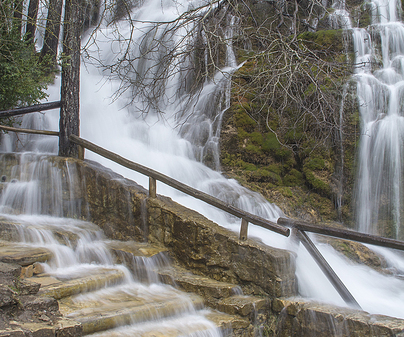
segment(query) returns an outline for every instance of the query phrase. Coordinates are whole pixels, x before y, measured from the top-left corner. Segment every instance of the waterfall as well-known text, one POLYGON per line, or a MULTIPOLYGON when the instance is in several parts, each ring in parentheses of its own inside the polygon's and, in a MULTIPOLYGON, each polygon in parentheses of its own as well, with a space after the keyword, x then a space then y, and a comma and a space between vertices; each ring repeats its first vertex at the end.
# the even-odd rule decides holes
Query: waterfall
POLYGON ((403 221, 404 202, 403 187, 404 167, 403 163, 404 129, 403 93, 404 75, 404 25, 399 20, 401 16, 401 2, 391 1, 371 1, 372 23, 367 29, 353 29, 354 44, 355 46, 357 91, 360 115, 362 120, 359 156, 359 166, 356 199, 356 215, 358 230, 365 232, 404 240, 403 221))
MULTIPOLYGON (((105 16, 99 30, 84 37, 83 44, 87 46, 81 74, 81 137, 133 161, 156 170, 197 189, 213 195, 228 203, 273 221, 283 214, 277 205, 269 204, 261 195, 243 188, 236 181, 227 179, 221 175, 217 152, 222 116, 228 107, 231 75, 237 68, 231 40, 238 21, 228 16, 222 32, 226 45, 226 54, 223 66, 202 82, 199 90, 195 90, 195 84, 186 72, 189 58, 183 59, 188 53, 187 48, 193 45, 192 22, 184 23, 176 33, 167 35, 170 30, 169 22, 191 8, 189 1, 151 0, 139 3, 119 21, 111 14, 105 16), (145 77, 145 83, 152 84, 155 80, 160 94, 156 100, 149 101, 150 85, 135 87, 140 76, 145 77), (172 63, 165 63, 165 53, 170 45, 177 45, 179 51, 172 63), (164 38, 164 42, 160 47, 156 40, 164 38), (96 67, 101 62, 106 68, 96 67), (119 60, 119 67, 112 66, 119 60), (168 75, 163 82, 159 79, 168 75)), ((391 276, 380 274, 365 266, 354 265, 327 245, 321 243, 318 247, 365 311, 404 318, 402 308, 404 304, 404 282, 391 276)), ((392 77, 382 73, 384 68, 372 76, 370 70, 371 49, 370 36, 376 29, 376 23, 370 33, 354 28, 355 39, 363 42, 357 54, 358 93, 363 103, 381 109, 381 100, 393 102, 394 95, 387 96, 387 91, 393 84, 380 84, 373 94, 369 83, 379 82, 382 77, 392 77)), ((297 250, 297 273, 300 293, 307 297, 340 305, 345 305, 307 252, 300 246, 297 250)), ((238 232, 240 227, 240 221, 158 182, 157 193, 169 196, 180 203, 199 212, 222 226, 238 232)), ((293 249, 286 238, 250 224, 248 237, 257 238, 269 246, 293 249)), ((86 159, 94 160, 143 186, 148 186, 148 177, 130 171, 86 150, 86 159)), ((20 146, 25 145, 25 150, 56 153, 57 141, 35 136, 40 142, 33 142, 31 137, 20 140, 20 146)), ((58 110, 36 117, 46 119, 47 129, 58 130, 58 110)), ((59 100, 60 82, 56 78, 55 85, 49 88, 50 100, 59 100)), ((400 271, 404 268, 395 262, 402 258, 393 253, 388 258, 389 263, 400 271)), ((338 22, 349 23, 341 5, 337 7, 338 22)), ((397 70, 404 69, 399 60, 387 55, 397 70)), ((374 116, 363 120, 380 118, 372 124, 384 122, 388 117, 378 116, 375 108, 374 116)), ((205 53, 203 69, 207 68, 209 56, 205 53)), ((369 147, 374 152, 375 144, 369 147)), ((202 33, 201 40, 206 40, 202 33)))

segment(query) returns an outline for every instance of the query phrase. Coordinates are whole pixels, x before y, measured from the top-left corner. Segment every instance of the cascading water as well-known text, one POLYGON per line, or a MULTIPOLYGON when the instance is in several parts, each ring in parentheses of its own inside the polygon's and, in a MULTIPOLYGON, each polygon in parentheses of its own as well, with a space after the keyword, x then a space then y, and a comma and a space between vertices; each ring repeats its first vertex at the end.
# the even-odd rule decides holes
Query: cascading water
POLYGON ((403 163, 404 129, 403 99, 404 63, 404 25, 399 20, 401 16, 401 2, 391 1, 372 1, 371 5, 372 9, 372 23, 367 30, 363 29, 353 29, 356 54, 356 67, 357 91, 362 122, 362 132, 359 155, 359 170, 357 196, 357 224, 360 231, 401 239, 404 239, 403 223, 404 201, 403 187, 404 167, 403 163))
MULTIPOLYGON (((162 91, 158 101, 154 105, 146 104, 143 94, 147 93, 147 86, 133 96, 134 91, 121 81, 120 75, 135 82, 137 76, 147 76, 151 84, 154 76, 160 75, 156 62, 164 58, 164 50, 156 48, 153 41, 163 34, 166 24, 160 24, 157 30, 149 30, 155 22, 168 22, 190 7, 187 1, 154 1, 148 1, 131 11, 131 16, 135 21, 124 20, 111 23, 90 37, 88 55, 100 60, 105 64, 114 64, 125 53, 137 53, 150 50, 141 57, 132 57, 136 61, 122 64, 122 69, 117 69, 118 79, 108 80, 103 72, 89 64, 83 67, 81 78, 81 136, 126 158, 152 168, 198 189, 214 195, 229 203, 270 220, 275 220, 283 214, 279 208, 266 202, 262 196, 243 188, 236 181, 226 179, 217 171, 212 170, 201 162, 210 156, 210 167, 218 167, 217 145, 222 115, 228 106, 231 74, 237 67, 231 47, 232 26, 236 23, 229 19, 225 35, 228 40, 227 47, 227 67, 216 73, 211 80, 207 80, 201 91, 194 96, 183 88, 186 78, 181 71, 180 62, 168 66, 174 75, 160 87, 162 91), (131 45, 126 44, 127 34, 131 35, 131 45), (149 112, 145 118, 138 118, 145 111, 149 112), (119 91, 119 98, 113 95, 119 91), (153 32, 145 36, 146 31, 153 32)), ((367 267, 352 265, 327 245, 318 245, 321 251, 364 310, 374 313, 381 313, 404 318, 402 310, 404 302, 403 282, 393 277, 379 274, 367 267)), ((341 305, 345 305, 304 249, 300 246, 297 250, 297 271, 301 295, 341 305)), ((225 227, 239 231, 239 219, 233 219, 206 205, 173 190, 162 184, 157 184, 158 193, 170 196, 181 204, 196 210, 225 227)), ((260 239, 270 246, 292 249, 286 239, 256 226, 249 226, 249 235, 260 239)), ((129 171, 90 152, 86 152, 86 158, 94 160, 135 181, 144 186, 148 185, 148 178, 129 171)), ((192 36, 188 34, 191 26, 185 26, 165 42, 183 44, 183 51, 192 41, 192 36)), ((29 142, 30 150, 56 152, 56 141, 50 144, 42 139, 40 143, 29 142)), ((58 111, 46 113, 49 129, 58 130, 58 111)), ((59 86, 57 82, 49 91, 51 100, 59 100, 59 86)), ((403 268, 394 262, 400 259, 392 253, 388 260, 398 269, 403 268)), ((370 52, 364 47, 363 55, 370 52)))
MULTIPOLYGON (((151 320, 144 319, 135 312, 125 327, 109 330, 105 333, 98 332, 95 336, 142 336, 148 333, 163 333, 169 331, 178 335, 201 337, 222 337, 221 331, 205 317, 211 311, 201 308, 196 308, 193 301, 188 295, 162 283, 156 271, 169 265, 169 261, 162 253, 149 256, 132 256, 126 253, 114 250, 114 246, 121 247, 126 243, 108 240, 100 228, 92 223, 73 219, 65 216, 77 217, 84 213, 80 207, 86 203, 81 201, 77 194, 80 184, 74 163, 58 167, 52 163, 52 157, 30 153, 19 154, 11 173, 2 184, 3 191, 0 206, 1 221, 6 223, 2 229, 2 247, 18 242, 17 247, 28 248, 44 248, 52 253, 47 263, 40 264, 46 275, 65 281, 76 280, 76 285, 83 278, 90 276, 93 280, 89 290, 96 286, 99 290, 61 299, 60 305, 65 316, 74 319, 91 306, 91 312, 115 305, 114 310, 125 310, 125 302, 131 303, 136 301, 142 304, 141 310, 150 312, 151 320), (102 284, 104 276, 108 278, 106 284, 102 284), (167 306, 164 312, 157 308, 167 306), (117 260, 115 254, 122 254, 117 260), (77 309, 68 311, 65 307, 77 309)), ((119 316, 113 319, 111 326, 120 325, 119 316)), ((148 247, 140 246, 144 251, 148 247)))

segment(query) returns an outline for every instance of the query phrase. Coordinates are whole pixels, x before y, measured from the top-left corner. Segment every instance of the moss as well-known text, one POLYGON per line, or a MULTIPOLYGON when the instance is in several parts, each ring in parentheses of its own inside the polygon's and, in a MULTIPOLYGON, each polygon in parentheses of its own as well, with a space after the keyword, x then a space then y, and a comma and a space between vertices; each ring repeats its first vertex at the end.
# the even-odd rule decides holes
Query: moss
POLYGON ((266 133, 263 138, 262 150, 265 152, 270 152, 278 150, 281 146, 276 137, 274 133, 270 132, 268 133, 266 133))
POLYGON ((314 170, 321 170, 325 169, 325 163, 324 159, 317 157, 313 157, 315 158, 311 158, 305 165, 305 169, 306 168, 313 171, 314 170))
POLYGON ((304 177, 302 173, 295 169, 293 169, 284 177, 283 182, 283 184, 286 186, 298 186, 303 184, 304 182, 304 177))
POLYGON ((334 208, 332 201, 328 198, 323 197, 316 193, 312 193, 309 197, 309 202, 312 206, 314 208, 319 212, 322 218, 327 218, 327 219, 336 217, 336 211, 334 208))
POLYGON ((289 159, 292 155, 292 151, 284 147, 281 148, 275 151, 275 156, 281 160, 285 160, 289 159))
POLYGON ((361 28, 365 28, 371 25, 372 21, 371 8, 369 4, 364 3, 361 7, 361 9, 359 13, 359 18, 358 27, 361 28))
POLYGON ((239 108, 236 112, 235 117, 236 127, 245 128, 250 126, 254 126, 256 123, 246 112, 243 108, 239 108))
POLYGON ((260 168, 251 174, 250 179, 251 180, 257 182, 269 182, 276 185, 281 185, 282 183, 282 178, 277 174, 268 170, 265 168, 260 168))
POLYGON ((251 141, 256 144, 262 146, 263 144, 263 142, 264 138, 262 134, 258 132, 252 132, 250 135, 251 141))
POLYGON ((323 195, 330 196, 331 196, 331 188, 327 183, 320 179, 315 176, 314 173, 306 169, 304 171, 307 182, 317 191, 323 195))
POLYGON ((223 156, 222 157, 222 164, 226 166, 232 167, 236 167, 246 171, 253 171, 257 170, 257 166, 251 163, 248 163, 242 160, 239 155, 229 154, 228 153, 223 156))
POLYGON ((245 150, 249 152, 249 153, 258 154, 262 153, 261 148, 258 146, 252 144, 248 144, 247 146, 246 144, 245 150))
POLYGON ((282 165, 280 164, 271 164, 267 166, 267 170, 268 170, 275 173, 279 175, 281 175, 282 171, 282 165))
POLYGON ((282 187, 284 188, 280 188, 279 190, 283 196, 290 198, 294 198, 294 195, 291 189, 287 187, 282 187))
POLYGON ((332 51, 336 53, 342 53, 344 56, 345 48, 343 41, 343 30, 336 30, 328 29, 326 30, 320 30, 316 32, 305 32, 299 35, 298 38, 303 43, 309 48, 313 50, 319 50, 319 49, 332 51))

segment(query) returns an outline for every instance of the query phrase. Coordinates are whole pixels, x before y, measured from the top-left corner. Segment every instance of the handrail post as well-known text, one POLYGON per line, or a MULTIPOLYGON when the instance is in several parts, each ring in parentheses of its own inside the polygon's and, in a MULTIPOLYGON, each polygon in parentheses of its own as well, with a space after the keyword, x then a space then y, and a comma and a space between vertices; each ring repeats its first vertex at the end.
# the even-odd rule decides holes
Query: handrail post
POLYGON ((358 303, 349 291, 341 280, 334 271, 311 240, 305 232, 297 229, 296 233, 298 238, 303 244, 323 272, 339 294, 347 304, 353 305, 355 308, 362 309, 358 303))
POLYGON ((156 179, 150 176, 149 177, 149 197, 152 198, 156 198, 156 179))
POLYGON ((242 218, 241 220, 241 224, 240 233, 239 239, 244 241, 245 240, 247 239, 248 227, 248 221, 246 219, 242 218))
POLYGON ((79 145, 78 146, 78 159, 83 160, 84 160, 84 154, 85 150, 83 146, 79 145))

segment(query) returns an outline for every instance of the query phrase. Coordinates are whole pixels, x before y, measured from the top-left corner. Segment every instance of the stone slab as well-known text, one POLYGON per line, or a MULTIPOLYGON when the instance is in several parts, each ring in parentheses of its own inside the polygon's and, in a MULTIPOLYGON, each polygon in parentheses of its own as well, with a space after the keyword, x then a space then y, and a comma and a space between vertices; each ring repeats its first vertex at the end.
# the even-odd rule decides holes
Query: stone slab
POLYGON ((108 248, 117 253, 117 252, 128 253, 134 256, 148 257, 152 257, 158 254, 167 252, 166 248, 139 242, 131 241, 122 241, 112 240, 106 242, 108 248))
POLYGON ((273 301, 272 306, 273 311, 281 315, 277 328, 280 337, 284 336, 297 335, 304 337, 319 335, 328 335, 356 337, 375 336, 404 336, 404 320, 382 315, 373 315, 360 310, 306 301, 300 298, 278 298, 273 301))
MULTIPOLYGON (((184 310, 188 310, 187 306, 176 298, 163 301, 149 301, 143 304, 136 299, 132 300, 128 300, 122 303, 118 302, 109 303, 102 306, 94 307, 95 306, 86 307, 76 311, 68 313, 67 317, 72 319, 81 323, 83 327, 83 333, 87 334, 99 331, 103 331, 118 326, 138 322, 153 321, 156 317, 163 318, 179 314, 184 310)), ((198 296, 195 295, 190 298, 196 308, 201 307, 204 301, 198 296)), ((61 311, 68 312, 67 308, 61 306, 61 311)))
POLYGON ((217 309, 223 312, 233 315, 237 314, 244 317, 255 317, 257 313, 262 312, 267 312, 270 308, 270 301, 268 298, 264 298, 253 296, 236 295, 230 297, 219 300, 217 309))
POLYGON ((27 266, 32 264, 36 262, 45 262, 51 259, 53 255, 52 252, 45 248, 39 247, 34 247, 27 245, 16 243, 12 243, 0 241, 0 261, 6 263, 14 263, 23 266, 27 266))
POLYGON ((54 277, 47 275, 41 275, 35 276, 30 279, 35 282, 41 284, 41 287, 38 294, 45 296, 49 296, 58 299, 80 293, 95 290, 103 287, 109 284, 110 285, 116 284, 121 282, 125 279, 125 275, 121 270, 115 269, 102 268, 90 275, 68 280, 60 280, 54 277))
POLYGON ((164 283, 179 287, 182 290, 196 293, 205 298, 209 304, 214 304, 218 299, 231 296, 240 292, 240 289, 237 285, 225 282, 218 281, 204 276, 196 275, 178 266, 172 266, 157 272, 164 283))

